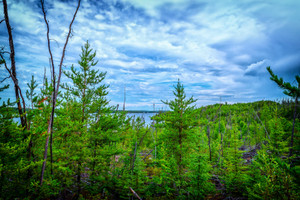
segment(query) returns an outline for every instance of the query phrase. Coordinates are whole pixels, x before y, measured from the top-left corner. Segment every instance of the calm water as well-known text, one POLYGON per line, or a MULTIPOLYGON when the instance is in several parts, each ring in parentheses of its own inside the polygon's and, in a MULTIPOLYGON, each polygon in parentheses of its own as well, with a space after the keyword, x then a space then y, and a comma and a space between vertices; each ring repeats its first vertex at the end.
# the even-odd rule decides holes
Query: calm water
MULTIPOLYGON (((151 121, 150 117, 154 116, 154 115, 158 113, 127 113, 128 118, 129 117, 132 117, 132 119, 137 119, 135 118, 139 117, 143 119, 144 119, 145 123, 145 127, 147 125, 151 125, 151 121)), ((13 120, 16 122, 20 123, 20 118, 14 118, 13 120)))
POLYGON ((129 117, 133 117, 131 118, 136 119, 138 117, 142 118, 143 120, 144 118, 145 124, 146 125, 151 125, 152 121, 150 118, 151 117, 157 114, 158 113, 127 113, 128 118, 129 117))

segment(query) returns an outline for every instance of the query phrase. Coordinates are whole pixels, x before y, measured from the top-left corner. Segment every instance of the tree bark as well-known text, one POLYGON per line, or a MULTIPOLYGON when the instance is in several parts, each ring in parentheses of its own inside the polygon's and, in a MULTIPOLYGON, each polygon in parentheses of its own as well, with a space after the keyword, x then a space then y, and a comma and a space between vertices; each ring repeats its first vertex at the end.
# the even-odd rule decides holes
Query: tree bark
POLYGON ((18 84, 18 80, 16 74, 15 55, 14 45, 13 40, 12 33, 12 29, 9 22, 8 10, 7 5, 7 1, 5 0, 3 0, 3 7, 5 20, 9 38, 10 54, 11 66, 11 70, 7 69, 10 73, 11 77, 13 80, 14 84, 15 94, 17 102, 17 106, 21 122, 22 127, 26 128, 24 130, 27 128, 27 124, 25 112, 26 112, 25 102, 21 92, 21 90, 18 84), (22 106, 20 101, 20 96, 21 96, 23 105, 23 109, 22 111, 22 106))
POLYGON ((55 71, 52 53, 51 50, 49 32, 49 25, 46 17, 46 13, 44 7, 44 2, 45 1, 41 0, 42 10, 42 11, 44 15, 44 20, 47 26, 47 33, 48 49, 50 56, 52 71, 52 81, 54 89, 52 96, 52 109, 48 126, 46 144, 45 142, 44 161, 42 167, 40 181, 40 185, 42 185, 43 181, 44 173, 46 165, 48 148, 49 140, 49 135, 51 135, 50 147, 51 149, 51 165, 53 161, 52 154, 52 145, 53 127, 54 115, 55 113, 56 101, 59 89, 61 75, 62 71, 62 67, 65 54, 65 52, 68 42, 72 29, 72 25, 76 17, 76 15, 80 6, 80 4, 81 0, 78 0, 78 4, 69 27, 69 31, 64 45, 62 54, 59 66, 58 80, 56 84, 55 77, 55 71))

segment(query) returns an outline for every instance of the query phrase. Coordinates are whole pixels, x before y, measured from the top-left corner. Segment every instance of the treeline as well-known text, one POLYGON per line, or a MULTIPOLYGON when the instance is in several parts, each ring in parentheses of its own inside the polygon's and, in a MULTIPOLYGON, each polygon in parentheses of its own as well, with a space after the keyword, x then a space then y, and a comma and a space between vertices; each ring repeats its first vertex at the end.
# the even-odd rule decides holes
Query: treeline
MULTIPOLYGON (((1 85, 7 79, 12 79, 16 98, 15 102, 7 101, 0 106, 0 199, 299 199, 299 135, 300 125, 297 110, 300 81, 300 77, 296 75, 297 88, 279 78, 268 68, 272 80, 276 82, 292 100, 279 103, 268 101, 231 105, 219 104, 198 108, 194 106, 196 99, 186 97, 183 85, 179 82, 174 87, 174 100, 162 102, 170 108, 169 112, 161 113, 153 117, 152 126, 146 126, 140 118, 134 120, 127 118, 125 112, 115 112, 118 108, 110 105, 107 97, 109 85, 103 84, 106 74, 94 69, 98 62, 95 58, 96 52, 91 49, 88 42, 83 46, 78 64, 65 71, 62 68, 66 49, 76 15, 81 1, 79 0, 71 22, 60 59, 53 59, 49 34, 50 28, 43 0, 40 3, 47 30, 48 49, 50 58, 51 78, 44 77, 42 87, 38 89, 34 76, 27 85, 27 91, 22 93, 18 80, 12 32, 8 16, 6 0, 3 0, 4 18, 8 33, 10 52, 0 47, 0 66, 7 70, 9 76, 1 81, 1 85), (71 84, 61 83, 61 76, 66 77, 71 84), (57 71, 53 60, 60 60, 57 71), (20 123, 15 122, 14 118, 20 118, 20 123)), ((5 91, 10 85, 0 86, 0 92, 5 91)))
POLYGON ((194 106, 196 99, 186 97, 183 85, 179 82, 174 87, 174 101, 162 101, 171 108, 169 112, 161 113, 153 117, 153 124, 147 127, 139 117, 135 120, 127 118, 125 112, 114 112, 117 108, 110 105, 106 97, 108 86, 102 83, 106 74, 93 69, 97 63, 94 59, 96 55, 87 42, 82 48, 82 53, 77 67, 72 66, 71 70, 63 72, 72 85, 60 84, 63 89, 58 95, 52 133, 47 132, 52 109, 52 95, 54 91, 53 85, 45 78, 43 86, 37 93, 37 84, 33 76, 26 93, 30 109, 26 111, 27 127, 12 120, 20 115, 13 109, 9 108, 17 102, 6 102, 0 108, 0 155, 0 199, 26 198, 31 199, 154 199, 222 199, 226 198, 253 199, 299 199, 299 132, 300 128, 299 117, 293 118, 295 101, 284 101, 280 103, 265 101, 243 104, 219 104, 198 108, 194 106), (290 143, 292 130, 295 138, 293 147, 290 143), (294 153, 289 155, 292 147, 294 153), (45 159, 45 149, 48 154, 45 159))

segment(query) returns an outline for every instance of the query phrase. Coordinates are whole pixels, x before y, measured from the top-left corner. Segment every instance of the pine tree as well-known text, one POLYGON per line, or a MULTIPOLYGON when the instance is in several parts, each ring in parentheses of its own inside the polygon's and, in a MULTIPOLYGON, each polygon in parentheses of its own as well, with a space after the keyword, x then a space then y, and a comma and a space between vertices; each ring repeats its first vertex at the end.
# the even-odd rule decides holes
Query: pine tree
POLYGON ((293 124, 291 136, 290 149, 289 156, 290 158, 293 154, 293 150, 294 136, 295 125, 297 113, 297 108, 298 98, 300 95, 300 76, 298 75, 295 76, 298 86, 293 86, 288 82, 284 82, 282 78, 278 78, 278 76, 274 74, 270 67, 267 67, 267 69, 271 76, 270 79, 275 82, 276 82, 277 85, 285 91, 283 93, 295 99, 294 113, 293 118, 293 124))
MULTIPOLYGON (((24 135, 23 128, 17 123, 13 119, 19 116, 16 111, 12 106, 16 106, 16 102, 11 102, 8 100, 2 103, 0 107, 0 199, 13 199, 17 198, 24 197, 25 193, 26 187, 28 187, 28 182, 26 178, 26 172, 30 164, 26 161, 26 144, 28 144, 28 139, 24 135), (7 192, 9 191, 15 191, 13 192, 7 192)), ((1 92, 9 87, 5 86, 0 88, 0 92, 1 92)))
POLYGON ((34 98, 36 95, 37 94, 33 91, 37 88, 38 84, 37 86, 35 79, 34 81, 34 77, 32 74, 32 78, 30 84, 28 82, 27 85, 29 89, 29 90, 26 91, 26 96, 28 100, 29 100, 31 105, 30 107, 33 109, 33 106, 34 98))
POLYGON ((79 72, 72 64, 71 71, 64 71, 64 73, 68 78, 72 80, 72 86, 65 84, 62 85, 62 88, 66 89, 72 96, 75 100, 80 102, 81 106, 82 114, 81 119, 82 121, 87 120, 92 117, 91 114, 95 111, 94 104, 96 104, 97 109, 100 109, 108 104, 108 100, 105 99, 105 96, 109 93, 106 91, 109 85, 104 84, 100 85, 105 78, 107 72, 99 72, 99 70, 92 69, 92 67, 96 66, 98 62, 95 59, 96 55, 96 51, 92 52, 94 50, 90 48, 90 45, 87 40, 85 45, 81 48, 82 50, 79 62, 78 60, 79 68, 79 72))
POLYGON ((192 97, 186 99, 186 95, 184 90, 184 86, 181 84, 179 78, 177 84, 174 88, 175 89, 173 92, 175 99, 170 101, 161 101, 165 104, 168 105, 171 111, 164 114, 163 117, 165 131, 161 139, 165 142, 166 148, 169 158, 173 157, 176 161, 177 169, 177 177, 178 178, 174 177, 177 183, 176 186, 181 194, 180 189, 185 183, 183 179, 184 175, 184 170, 187 166, 188 160, 189 150, 191 146, 187 141, 192 133, 192 131, 196 126, 197 124, 195 108, 195 105, 190 105, 197 101, 192 97))
POLYGON ((77 163, 76 175, 77 177, 77 193, 79 196, 81 189, 81 175, 85 167, 89 168, 88 174, 90 175, 91 185, 87 188, 93 193, 99 193, 99 187, 106 188, 111 187, 110 178, 112 157, 122 152, 119 147, 118 144, 122 138, 123 123, 125 119, 125 113, 113 112, 116 107, 110 106, 107 97, 108 92, 107 90, 109 86, 102 83, 107 73, 92 69, 97 65, 96 56, 96 52, 91 49, 88 40, 83 47, 78 63, 80 69, 76 69, 73 64, 70 71, 64 71, 64 74, 72 81, 72 85, 63 84, 62 86, 66 91, 64 95, 64 111, 68 121, 76 126, 70 128, 70 132, 76 133, 76 135, 68 134, 67 140, 75 140, 77 145, 73 145, 72 153, 77 163), (86 152, 84 153, 77 153, 79 152, 86 152))

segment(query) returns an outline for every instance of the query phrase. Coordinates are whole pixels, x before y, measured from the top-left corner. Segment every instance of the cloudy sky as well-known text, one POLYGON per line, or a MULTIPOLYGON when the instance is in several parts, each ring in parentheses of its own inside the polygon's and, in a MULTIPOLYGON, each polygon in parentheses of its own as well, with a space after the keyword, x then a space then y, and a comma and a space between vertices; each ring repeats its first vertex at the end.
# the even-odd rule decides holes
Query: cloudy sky
MULTIPOLYGON (((271 66, 275 73, 287 80, 293 82, 295 74, 300 74, 300 1, 294 0, 245 0, 241 1, 227 0, 218 1, 200 0, 83 0, 73 27, 73 35, 68 44, 64 69, 68 70, 72 63, 76 66, 82 46, 88 39, 92 48, 97 51, 98 64, 95 68, 107 72, 105 83, 110 84, 108 98, 113 106, 118 104, 122 107, 124 89, 126 86, 126 108, 133 110, 145 109, 152 110, 154 102, 157 108, 164 107, 160 100, 168 100, 173 99, 173 86, 179 78, 185 86, 187 96, 193 96, 198 99, 197 106, 217 103, 221 101, 230 103, 255 101, 265 99, 276 100, 284 97, 280 89, 270 79, 265 66, 271 66)), ((8 0, 9 15, 15 44, 17 73, 24 95, 26 88, 26 84, 33 74, 41 86, 45 66, 50 77, 46 36, 46 28, 38 0, 8 0)), ((50 23, 50 34, 56 67, 58 66, 69 23, 75 10, 77 2, 72 0, 52 0, 46 2, 47 17, 50 23)), ((0 23, 0 45, 9 50, 8 37, 5 24, 0 23)), ((1 93, 2 100, 9 98, 14 99, 13 87, 8 91, 1 93)), ((1 80, 7 76, 7 72, 1 66, 0 73, 1 80)), ((0 18, 3 18, 3 8, 1 4, 0 18)), ((67 78, 63 76, 62 82, 70 82, 67 78)))

